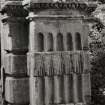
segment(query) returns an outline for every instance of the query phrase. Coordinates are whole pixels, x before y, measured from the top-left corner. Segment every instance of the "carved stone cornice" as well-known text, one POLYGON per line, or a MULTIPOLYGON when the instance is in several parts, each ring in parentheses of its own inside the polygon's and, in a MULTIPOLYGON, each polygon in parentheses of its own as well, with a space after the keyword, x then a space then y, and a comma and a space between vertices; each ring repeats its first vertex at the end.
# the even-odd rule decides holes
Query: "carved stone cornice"
POLYGON ((22 5, 22 1, 6 1, 1 7, 1 11, 0 11, 2 15, 7 14, 9 16, 23 17, 26 17, 28 14, 28 12, 24 9, 22 5))
POLYGON ((30 1, 29 3, 29 0, 26 4, 25 2, 25 0, 23 3, 24 7, 30 10, 31 11, 42 11, 48 9, 55 9, 59 10, 64 9, 62 10, 66 9, 64 10, 68 9, 73 10, 83 11, 89 15, 97 8, 97 4, 93 3, 78 2, 69 2, 71 3, 65 2, 63 2, 59 3, 61 2, 51 3, 38 3, 30 1))

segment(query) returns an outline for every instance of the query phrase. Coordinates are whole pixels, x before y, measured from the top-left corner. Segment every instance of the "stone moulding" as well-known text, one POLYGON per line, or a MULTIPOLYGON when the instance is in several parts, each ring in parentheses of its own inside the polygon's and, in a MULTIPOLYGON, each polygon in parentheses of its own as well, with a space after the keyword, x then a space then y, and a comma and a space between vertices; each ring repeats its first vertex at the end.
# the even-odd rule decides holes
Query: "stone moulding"
MULTIPOLYGON (((2 23, 12 22, 16 23, 14 22, 22 22, 22 23, 26 22, 26 18, 24 17, 14 17, 16 18, 8 16, 5 16, 1 18, 2 23)), ((27 22, 28 24, 28 21, 27 22)))
POLYGON ((95 23, 100 22, 101 24, 101 21, 97 18, 92 17, 94 16, 86 17, 83 15, 77 16, 73 16, 67 15, 69 16, 63 15, 30 15, 25 18, 27 19, 33 20, 37 19, 41 19, 42 20, 47 18, 49 20, 54 20, 52 19, 56 20, 55 19, 57 20, 62 19, 60 20, 65 20, 66 17, 66 20, 81 20, 81 18, 84 22, 88 22, 92 23, 90 22, 95 23))

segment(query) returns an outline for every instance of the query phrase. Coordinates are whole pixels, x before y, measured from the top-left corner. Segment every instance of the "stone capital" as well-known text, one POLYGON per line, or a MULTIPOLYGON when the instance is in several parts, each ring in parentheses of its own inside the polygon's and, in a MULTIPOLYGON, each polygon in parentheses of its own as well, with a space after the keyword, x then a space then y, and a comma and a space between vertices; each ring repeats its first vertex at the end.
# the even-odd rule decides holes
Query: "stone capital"
POLYGON ((0 11, 2 15, 3 15, 7 14, 8 16, 19 17, 26 17, 28 14, 28 12, 24 9, 22 5, 22 1, 6 1, 6 3, 5 1, 1 7, 1 11, 0 11))

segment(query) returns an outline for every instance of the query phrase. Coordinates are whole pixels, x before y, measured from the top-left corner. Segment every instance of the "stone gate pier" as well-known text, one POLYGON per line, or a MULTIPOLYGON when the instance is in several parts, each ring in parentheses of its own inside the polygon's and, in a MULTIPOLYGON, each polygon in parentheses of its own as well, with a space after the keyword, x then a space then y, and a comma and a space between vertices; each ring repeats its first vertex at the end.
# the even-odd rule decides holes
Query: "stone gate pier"
POLYGON ((2 15, 2 33, 1 37, 2 47, 2 82, 3 90, 2 88, 4 103, 9 105, 13 104, 14 105, 55 105, 53 104, 60 105, 84 105, 88 105, 91 101, 91 92, 90 71, 88 50, 88 36, 90 29, 91 24, 98 22, 96 18, 91 15, 94 10, 95 10, 97 6, 95 3, 87 1, 85 2, 82 0, 51 0, 23 0, 25 1, 18 0, 14 0, 10 1, 8 0, 3 1, 3 3, 1 11, 2 15))
POLYGON ((28 14, 26 10, 23 9, 22 5, 22 1, 12 1, 4 0, 6 1, 2 1, 2 7, 1 11, 2 15, 1 36, 1 43, 2 67, 2 72, 1 70, 2 78, 1 76, 2 82, 2 90, 3 104, 12 105, 29 105, 29 78, 27 74, 27 56, 26 54, 28 50, 28 22, 25 18, 27 15, 28 14))

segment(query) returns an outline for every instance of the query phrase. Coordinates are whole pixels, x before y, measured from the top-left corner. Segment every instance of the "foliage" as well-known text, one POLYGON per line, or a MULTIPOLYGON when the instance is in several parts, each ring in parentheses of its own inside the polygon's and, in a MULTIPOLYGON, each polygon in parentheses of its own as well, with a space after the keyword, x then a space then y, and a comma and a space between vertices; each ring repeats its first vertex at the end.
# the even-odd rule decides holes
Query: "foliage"
POLYGON ((101 49, 100 51, 97 51, 97 53, 93 58, 91 62, 92 66, 93 65, 91 69, 92 70, 91 74, 92 74, 91 78, 92 80, 92 84, 91 82, 92 86, 92 100, 94 103, 94 105, 104 105, 105 101, 105 92, 104 94, 105 90, 105 51, 104 53, 101 49))
POLYGON ((92 101, 93 105, 104 105, 105 101, 105 92, 104 94, 105 90, 105 46, 102 40, 104 36, 101 34, 101 30, 102 31, 104 27, 102 27, 99 23, 94 25, 93 26, 91 29, 89 36, 89 43, 91 63, 92 67, 91 65, 91 75, 92 73, 91 77, 92 83, 91 82, 92 88, 92 101))

